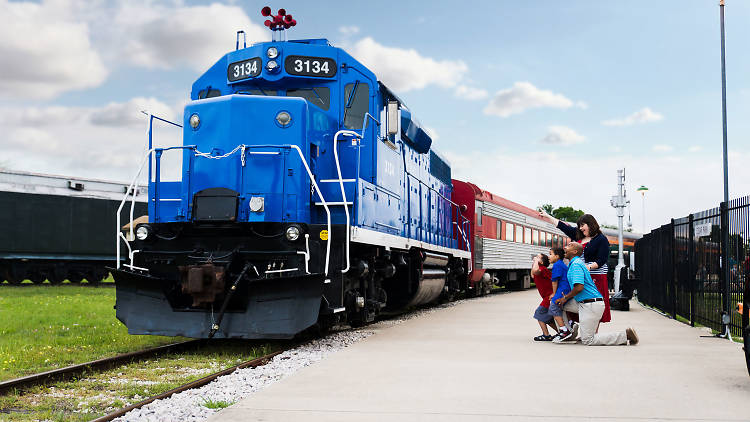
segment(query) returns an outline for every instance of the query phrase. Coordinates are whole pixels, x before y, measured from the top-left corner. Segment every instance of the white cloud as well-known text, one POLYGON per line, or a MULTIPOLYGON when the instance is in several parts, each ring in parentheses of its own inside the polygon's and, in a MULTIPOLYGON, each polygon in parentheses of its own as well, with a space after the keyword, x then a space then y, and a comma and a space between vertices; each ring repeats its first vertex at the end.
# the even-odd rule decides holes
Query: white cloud
POLYGON ((480 100, 486 98, 489 94, 486 90, 465 85, 459 85, 456 87, 455 94, 457 97, 469 100, 480 100))
POLYGON ((496 93, 484 110, 484 114, 504 117, 508 117, 512 115, 521 113, 529 109, 536 108, 551 108, 566 109, 575 106, 582 108, 586 108, 585 103, 580 102, 576 103, 561 94, 558 94, 548 90, 542 90, 528 82, 516 82, 513 87, 501 90, 496 93))
POLYGON ((607 120, 603 121, 601 125, 610 126, 629 126, 633 125, 659 121, 663 119, 663 115, 652 110, 648 107, 642 108, 644 109, 639 110, 624 118, 607 120))
POLYGON ((48 0, 40 3, 22 2, 10 2, 6 0, 0 0, 0 55, 2 62, 0 69, 0 95, 8 97, 39 98, 44 99, 54 97, 64 92, 83 89, 97 86, 104 81, 108 73, 99 54, 92 47, 87 23, 74 20, 69 2, 48 0))
POLYGON ((547 133, 543 138, 539 140, 539 143, 545 144, 567 146, 582 143, 585 141, 585 137, 579 134, 572 129, 564 126, 550 126, 547 133))
MULTIPOLYGON (((593 159, 575 148, 554 148, 554 152, 538 151, 516 153, 501 149, 493 151, 449 152, 444 153, 452 164, 453 177, 460 180, 468 180, 493 193, 533 208, 544 203, 551 203, 558 206, 570 205, 591 213, 600 221, 616 221, 616 213, 608 201, 616 189, 616 170, 626 166, 627 185, 632 203, 631 212, 635 231, 642 231, 641 199, 636 197, 635 189, 642 184, 650 188, 646 196, 647 224, 652 228, 668 223, 670 219, 717 206, 722 199, 721 186, 722 170, 720 157, 709 161, 699 155, 690 154, 678 158, 660 155, 602 154, 593 159), (685 187, 690 187, 690 201, 685 201, 685 187), (550 186, 550 180, 564 180, 569 179, 550 186), (528 171, 532 167, 543 171, 528 171)), ((738 152, 730 159, 730 196, 736 197, 750 192, 750 166, 731 165, 750 160, 750 152, 738 152)))
POLYGON ((423 126, 423 128, 427 134, 432 138, 433 143, 439 139, 439 135, 435 129, 431 127, 425 126, 423 126))
MULTIPOLYGON (((0 138, 0 149, 3 153, 1 166, 13 169, 58 174, 126 181, 132 178, 143 155, 147 138, 146 131, 147 117, 139 112, 144 108, 169 120, 180 120, 177 111, 154 98, 135 98, 124 103, 111 103, 102 107, 0 107, 0 120, 7 134, 0 138)), ((172 145, 180 142, 181 130, 165 124, 155 123, 155 145, 172 145)), ((167 171, 170 178, 174 178, 174 157, 170 156, 167 171)))
POLYGON ((652 146, 652 150, 656 152, 669 152, 673 151, 674 148, 672 146, 663 144, 657 144, 652 146))
POLYGON ((369 68, 390 88, 396 92, 403 92, 425 88, 429 85, 435 85, 446 88, 456 87, 468 71, 468 66, 461 60, 437 60, 420 55, 416 50, 388 47, 380 44, 369 37, 357 41, 349 51, 350 54, 369 68))
POLYGON ((339 27, 339 32, 340 32, 345 36, 349 36, 354 35, 360 32, 360 28, 356 26, 352 25, 353 26, 343 26, 339 27))
POLYGON ((690 152, 700 152, 703 148, 700 146, 692 146, 688 148, 689 153, 690 152))
POLYGON ((248 44, 270 39, 269 31, 265 27, 253 23, 241 7, 214 3, 207 6, 164 6, 148 2, 139 5, 128 2, 122 3, 115 18, 115 24, 124 41, 123 56, 130 63, 148 68, 168 69, 186 65, 198 70, 204 70, 224 54, 235 47, 236 31, 245 30, 248 44))
POLYGON ((145 111, 160 117, 170 119, 174 119, 174 112, 169 106, 154 98, 149 98, 137 97, 125 103, 111 103, 99 109, 90 111, 90 122, 95 125, 100 126, 109 126, 114 127, 123 126, 138 125, 143 124, 144 118, 144 114, 140 111, 145 111))

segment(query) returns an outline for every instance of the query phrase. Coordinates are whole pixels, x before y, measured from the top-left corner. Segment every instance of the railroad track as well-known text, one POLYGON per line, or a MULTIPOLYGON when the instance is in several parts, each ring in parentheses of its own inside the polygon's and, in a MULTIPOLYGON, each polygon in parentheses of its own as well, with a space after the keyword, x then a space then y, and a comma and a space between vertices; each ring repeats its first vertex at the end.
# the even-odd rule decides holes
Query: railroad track
POLYGON ((170 344, 153 348, 132 352, 79 364, 69 366, 31 375, 0 382, 0 396, 15 390, 25 390, 31 387, 45 384, 49 382, 67 380, 84 374, 90 371, 107 369, 116 366, 120 364, 149 358, 160 354, 184 350, 203 344, 204 340, 191 340, 183 342, 170 344))
POLYGON ((201 387, 213 381, 217 378, 231 373, 239 369, 248 368, 252 368, 266 364, 272 358, 286 350, 284 349, 239 364, 175 388, 166 392, 153 396, 142 401, 118 410, 94 420, 91 422, 108 422, 122 416, 131 411, 142 407, 156 400, 167 398, 175 394, 188 390, 201 387))

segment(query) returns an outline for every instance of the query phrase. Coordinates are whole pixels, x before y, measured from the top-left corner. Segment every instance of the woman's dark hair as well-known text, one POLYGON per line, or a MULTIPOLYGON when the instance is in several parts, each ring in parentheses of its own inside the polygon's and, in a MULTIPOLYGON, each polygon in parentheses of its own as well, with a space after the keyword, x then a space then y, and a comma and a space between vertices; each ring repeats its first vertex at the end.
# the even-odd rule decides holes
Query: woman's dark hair
MULTIPOLYGON (((595 218, 590 214, 585 214, 578 218, 577 222, 577 226, 580 232, 580 227, 584 224, 588 225, 590 237, 592 238, 601 233, 600 227, 595 218)), ((582 232, 579 234, 582 235, 582 232)))
POLYGON ((559 247, 556 247, 551 249, 552 254, 553 254, 559 257, 560 260, 564 259, 565 255, 564 249, 559 247))
POLYGON ((549 257, 545 254, 541 253, 543 254, 540 254, 541 258, 541 263, 544 267, 548 267, 549 265, 549 257))

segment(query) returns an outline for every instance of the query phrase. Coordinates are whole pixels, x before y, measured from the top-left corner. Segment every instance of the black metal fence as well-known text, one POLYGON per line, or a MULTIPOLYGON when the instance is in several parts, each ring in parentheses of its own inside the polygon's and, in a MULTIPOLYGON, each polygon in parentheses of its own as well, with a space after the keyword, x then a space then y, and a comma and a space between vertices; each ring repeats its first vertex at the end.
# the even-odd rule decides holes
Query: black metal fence
POLYGON ((688 320, 691 325, 699 324, 720 331, 724 330, 722 316, 726 313, 730 318, 729 327, 733 336, 742 336, 742 317, 734 311, 737 302, 742 302, 747 273, 750 269, 750 199, 746 196, 722 204, 718 207, 692 214, 686 217, 677 219, 652 231, 635 243, 635 265, 640 282, 638 286, 638 297, 641 302, 660 309, 676 318, 679 316, 688 320))

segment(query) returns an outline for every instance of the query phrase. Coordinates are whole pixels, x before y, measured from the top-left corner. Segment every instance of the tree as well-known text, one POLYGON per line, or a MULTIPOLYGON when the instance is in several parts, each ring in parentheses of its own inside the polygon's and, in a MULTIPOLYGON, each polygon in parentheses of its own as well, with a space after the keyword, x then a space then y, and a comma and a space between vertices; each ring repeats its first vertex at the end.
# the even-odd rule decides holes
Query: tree
POLYGON ((554 211, 554 208, 552 204, 544 204, 539 207, 542 209, 546 212, 551 215, 553 215, 554 211))
POLYGON ((560 220, 571 222, 577 222, 578 218, 584 214, 584 211, 575 209, 569 206, 555 208, 551 214, 554 217, 560 220))
POLYGON ((555 218, 561 220, 571 222, 576 222, 578 218, 584 214, 584 211, 575 209, 573 207, 567 206, 554 208, 553 204, 543 204, 538 208, 540 208, 555 218))

